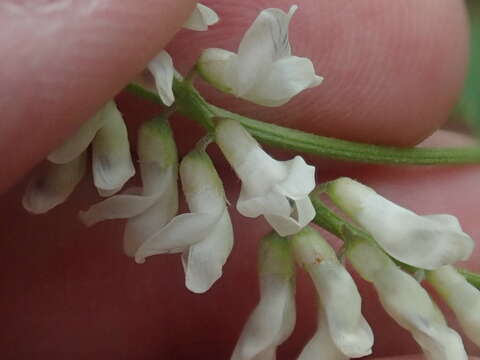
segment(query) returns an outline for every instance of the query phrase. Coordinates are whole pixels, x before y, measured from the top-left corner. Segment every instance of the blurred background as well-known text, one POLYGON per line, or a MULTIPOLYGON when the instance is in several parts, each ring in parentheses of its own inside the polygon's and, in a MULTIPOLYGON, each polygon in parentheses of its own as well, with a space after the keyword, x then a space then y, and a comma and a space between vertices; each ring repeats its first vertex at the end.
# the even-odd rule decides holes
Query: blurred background
POLYGON ((470 61, 469 68, 464 90, 461 98, 456 108, 448 125, 448 127, 454 130, 464 131, 472 133, 478 137, 480 136, 480 0, 466 0, 469 12, 471 37, 470 40, 470 61))

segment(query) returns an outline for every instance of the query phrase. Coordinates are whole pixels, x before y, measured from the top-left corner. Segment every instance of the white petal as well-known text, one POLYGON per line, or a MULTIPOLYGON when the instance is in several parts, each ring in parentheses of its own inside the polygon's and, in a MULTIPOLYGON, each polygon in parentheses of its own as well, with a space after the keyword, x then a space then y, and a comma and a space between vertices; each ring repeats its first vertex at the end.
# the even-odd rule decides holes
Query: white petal
POLYGON ((286 175, 282 165, 278 166, 277 161, 272 158, 262 150, 260 145, 241 124, 237 121, 229 119, 223 119, 218 122, 215 131, 215 139, 222 152, 239 177, 244 181, 251 177, 251 172, 268 166, 270 172, 279 172, 278 176, 280 180, 286 175), (279 167, 282 169, 275 169, 279 167))
POLYGON ((361 298, 357 288, 352 278, 348 272, 339 262, 334 251, 324 239, 314 230, 308 227, 299 234, 292 238, 293 248, 298 259, 309 273, 315 285, 321 304, 325 312, 331 337, 339 350, 349 357, 362 357, 370 354, 373 343, 373 334, 368 324, 361 313, 361 298))
POLYGON ((203 51, 197 63, 197 70, 204 80, 220 90, 229 93, 233 91, 229 84, 229 77, 230 65, 233 59, 237 55, 229 51, 216 48, 210 48, 203 51))
POLYGON ((256 141, 238 122, 231 120, 222 120, 216 126, 216 141, 220 148, 242 182, 242 187, 237 204, 237 210, 243 215, 249 217, 256 217, 260 215, 265 215, 266 219, 280 235, 287 236, 297 232, 311 221, 315 215, 313 206, 308 198, 308 194, 312 191, 315 185, 315 168, 306 164, 300 156, 288 161, 278 161, 269 156, 259 145, 256 141), (295 204, 293 208, 291 202, 295 204))
POLYGON ((208 236, 203 240, 189 247, 184 253, 182 257, 182 262, 184 267, 186 280, 186 287, 193 292, 198 293, 206 292, 213 284, 217 280, 222 276, 222 268, 226 261, 233 247, 233 230, 227 208, 226 207, 223 214, 208 236))
POLYGON ((144 212, 160 199, 167 194, 176 194, 177 184, 177 174, 176 167, 171 167, 165 170, 153 164, 148 165, 148 176, 145 176, 143 170, 145 166, 142 169, 142 179, 154 176, 156 183, 156 190, 149 195, 143 194, 122 194, 114 196, 94 205, 87 210, 79 214, 80 218, 87 226, 91 226, 97 223, 105 220, 114 219, 130 218, 138 215, 144 212))
POLYGON ((329 194, 337 205, 345 211, 370 233, 384 249, 390 255, 407 264, 426 269, 434 269, 466 259, 471 255, 474 245, 473 240, 459 228, 458 222, 449 217, 450 221, 444 221, 447 215, 420 216, 384 198, 366 186, 347 178, 342 178, 331 183, 328 188, 329 194))
POLYGON ((286 197, 277 193, 271 191, 261 195, 256 196, 250 192, 243 185, 237 204, 237 211, 244 216, 254 218, 261 215, 269 216, 274 224, 275 221, 280 221, 289 217, 291 213, 291 206, 286 197))
POLYGON ((349 358, 340 351, 336 346, 331 337, 325 315, 321 307, 318 312, 317 330, 314 335, 305 346, 297 360, 348 360, 349 358))
POLYGON ((79 157, 87 148, 90 144, 98 130, 104 125, 104 114, 105 106, 96 113, 96 114, 83 124, 77 131, 77 132, 67 139, 63 144, 48 155, 47 159, 52 162, 58 164, 65 164, 79 157))
POLYGON ((309 198, 307 196, 306 198, 299 200, 292 201, 295 205, 295 209, 293 209, 293 214, 286 216, 281 216, 265 214, 265 218, 268 222, 279 235, 283 236, 287 236, 292 235, 298 232, 302 229, 312 221, 316 214, 315 210, 309 198))
POLYGON ((294 327, 295 319, 294 299, 292 285, 290 279, 277 275, 265 275, 261 280, 261 300, 249 318, 238 341, 232 356, 231 360, 275 359, 275 349, 280 344, 289 336, 294 327))
POLYGON ((317 265, 309 268, 309 272, 313 279, 323 306, 327 315, 328 323, 332 339, 338 348, 347 356, 356 358, 368 355, 372 352, 371 348, 373 344, 373 334, 368 324, 361 313, 361 299, 355 284, 349 273, 342 265, 335 261, 324 261, 317 265))
POLYGON ((233 92, 237 96, 242 96, 263 80, 268 73, 273 62, 283 57, 290 55, 291 51, 288 36, 288 28, 290 20, 297 8, 296 6, 292 6, 288 14, 279 9, 267 9, 262 11, 255 20, 245 34, 239 46, 238 53, 238 57, 234 59, 230 82, 233 92))
POLYGON ((162 228, 152 236, 142 243, 137 252, 135 258, 138 263, 143 263, 146 257, 164 253, 170 253, 183 252, 185 248, 205 239, 211 233, 212 229, 218 222, 222 214, 201 213, 189 213, 176 216, 172 221, 162 228))
POLYGON ((157 198, 156 196, 130 195, 121 194, 107 199, 92 206, 86 211, 79 211, 79 217, 86 226, 92 226, 101 221, 112 219, 123 219, 138 215, 154 204, 157 198))
POLYGON ((312 62, 307 58, 288 56, 274 62, 268 71, 264 76, 263 81, 259 83, 241 96, 252 102, 265 106, 275 107, 280 106, 286 103, 292 98, 304 90, 322 84, 323 78, 316 75, 312 62))
POLYGON ((259 252, 260 294, 260 302, 252 313, 243 329, 232 356, 231 360, 255 360, 262 359, 274 360, 277 346, 283 342, 293 331, 296 316, 295 311, 294 284, 295 268, 288 241, 275 234, 271 234, 262 240, 259 252))
POLYGON ((307 164, 301 156, 296 156, 291 160, 283 162, 287 168, 287 173, 286 178, 278 185, 278 191, 285 195, 292 200, 299 200, 303 199, 314 190, 316 184, 315 179, 315 167, 307 164))
POLYGON ((155 203, 146 210, 138 215, 129 219, 126 225, 124 234, 123 245, 125 254, 129 256, 134 257, 142 244, 175 217, 178 211, 178 193, 176 177, 175 175, 175 181, 171 183, 171 186, 156 199, 155 203))
POLYGON ((429 272, 428 278, 431 283, 454 312, 457 318, 468 337, 477 345, 480 346, 480 291, 468 282, 462 275, 458 273, 456 269, 451 266, 445 266, 433 271, 429 272))
POLYGON ((215 11, 208 7, 202 4, 198 3, 196 7, 192 13, 189 18, 183 26, 184 28, 197 31, 203 31, 208 30, 208 26, 213 25, 219 21, 219 18, 215 11))
POLYGON ((155 58, 150 61, 148 65, 148 69, 154 77, 157 91, 163 103, 167 106, 171 106, 175 100, 172 88, 175 70, 173 64, 172 58, 170 56, 166 51, 161 51, 155 58))
POLYGON ((378 293, 383 306, 390 316, 396 320, 401 326, 410 331, 413 337, 422 348, 427 359, 436 360, 467 360, 467 356, 460 336, 446 325, 445 319, 427 293, 414 278, 401 270, 379 249, 372 245, 364 243, 357 243, 347 249, 347 253, 355 268, 362 274, 366 273, 371 277, 367 280, 372 281, 378 293), (372 271, 371 263, 375 264, 376 271, 372 271))
POLYGON ((120 190, 123 186, 135 173, 135 169, 132 162, 127 130, 123 119, 114 102, 110 101, 106 106, 104 110, 104 116, 105 118, 103 127, 97 132, 92 144, 92 164, 94 180, 95 185, 99 191, 100 195, 105 194, 109 196, 120 190))
POLYGON ((84 152, 77 158, 65 164, 58 164, 48 163, 44 169, 34 176, 27 186, 22 201, 24 208, 28 211, 35 214, 40 214, 45 213, 63 202, 67 199, 84 176, 86 163, 86 156, 84 152))

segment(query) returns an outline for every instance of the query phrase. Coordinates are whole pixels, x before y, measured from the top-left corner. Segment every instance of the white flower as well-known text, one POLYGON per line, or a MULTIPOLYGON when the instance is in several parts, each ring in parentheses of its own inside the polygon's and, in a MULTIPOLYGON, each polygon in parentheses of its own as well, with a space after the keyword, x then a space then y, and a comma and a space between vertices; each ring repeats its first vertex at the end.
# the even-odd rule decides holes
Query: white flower
POLYGON ((296 233, 309 223, 315 217, 315 211, 308 196, 315 186, 315 167, 306 164, 300 156, 288 161, 278 161, 269 156, 243 127, 237 121, 224 119, 220 121, 216 128, 216 141, 226 158, 242 181, 242 188, 237 204, 238 211, 243 215, 249 217, 255 217, 262 215, 280 235, 285 236, 296 233))
POLYGON ((176 148, 168 122, 162 118, 158 118, 143 124, 139 131, 138 150, 143 185, 142 189, 129 189, 125 193, 111 197, 91 207, 88 211, 79 213, 82 220, 88 227, 104 220, 111 219, 128 218, 124 235, 124 249, 127 255, 135 256, 141 244, 174 217, 178 209, 178 197, 177 182, 178 170, 176 148))
MULTIPOLYGON (((174 78, 176 76, 181 77, 175 70, 171 56, 166 51, 162 50, 148 63, 147 67, 154 79, 157 92, 161 100, 166 106, 170 106, 174 103, 175 99, 172 87, 174 78)), ((190 30, 203 31, 208 30, 209 26, 213 25, 219 21, 219 17, 213 10, 202 4, 197 4, 194 10, 183 27, 190 30)))
POLYGON ((468 360, 461 338, 455 331, 448 327, 443 316, 428 294, 414 278, 403 271, 394 264, 392 260, 375 245, 362 242, 356 242, 347 247, 347 255, 355 268, 363 278, 373 283, 379 295, 382 305, 392 318, 401 326, 409 331, 423 350, 426 358, 430 360, 468 360))
POLYGON ((157 92, 159 96, 163 103, 167 106, 171 106, 175 100, 173 91, 172 86, 175 74, 175 70, 172 58, 166 51, 163 50, 148 63, 147 67, 150 72, 154 78, 157 92))
MULTIPOLYGON (((318 232, 306 226, 300 233, 292 237, 293 248, 298 261, 307 270, 315 285, 322 309, 320 312, 325 312, 331 338, 338 349, 347 357, 354 358, 365 356, 371 354, 373 342, 373 332, 361 313, 361 298, 357 288, 352 278, 348 272, 338 260, 335 252, 326 241, 322 238, 318 232)), ((323 324, 319 324, 321 335, 323 324)))
POLYGON ((69 138, 46 158, 56 164, 65 164, 79 157, 88 147, 92 143, 93 152, 92 161, 92 166, 95 186, 96 186, 100 195, 105 196, 109 196, 119 191, 123 186, 135 173, 135 170, 131 158, 127 129, 121 114, 117 108, 114 101, 108 101, 93 117, 83 124, 75 134, 69 138))
POLYGON ((232 355, 231 360, 274 360, 276 356, 276 348, 289 337, 293 330, 296 318, 294 293, 295 289, 295 272, 293 260, 290 251, 288 241, 275 235, 270 235, 262 240, 259 259, 260 295, 260 301, 250 316, 243 329, 232 355))
POLYGON ((258 104, 268 106, 280 106, 305 89, 317 86, 322 82, 323 78, 316 75, 312 62, 307 58, 292 56, 288 35, 288 29, 291 18, 298 7, 293 5, 287 13, 279 9, 271 8, 262 11, 245 34, 239 46, 237 54, 221 49, 208 49, 203 52, 197 64, 200 75, 214 86, 222 90, 258 104))
POLYGON ((208 30, 208 27, 215 24, 219 21, 219 17, 213 10, 206 6, 202 4, 198 3, 187 21, 183 24, 183 28, 190 29, 188 30, 203 31, 208 30))
POLYGON ((329 328, 326 317, 320 305, 319 308, 317 322, 317 329, 314 335, 305 346, 302 351, 297 360, 338 360, 347 360, 350 358, 339 350, 333 341, 329 328))
POLYGON ((451 266, 445 266, 436 270, 429 272, 427 276, 429 281, 455 313, 457 318, 468 337, 476 344, 480 347, 480 291, 468 282, 456 269, 451 266))
POLYGON ((86 162, 86 154, 83 152, 76 158, 64 164, 47 163, 45 168, 39 171, 30 181, 23 196, 22 203, 25 209, 30 212, 36 214, 41 214, 47 212, 56 206, 62 203, 68 198, 85 174, 86 162))
POLYGON ((190 152, 182 161, 180 169, 183 191, 191 212, 177 216, 169 223, 146 240, 139 248, 136 255, 136 261, 140 263, 148 256, 165 253, 183 252, 182 259, 185 271, 187 288, 196 293, 202 293, 208 290, 222 274, 222 268, 230 253, 233 245, 233 230, 225 200, 225 196, 222 183, 210 159, 204 150, 197 149, 190 152))
POLYGON ((349 178, 342 178, 332 182, 328 186, 328 193, 335 203, 373 236, 383 249, 391 256, 407 264, 426 269, 434 269, 466 259, 471 255, 474 245, 473 240, 466 234, 462 230, 457 219, 450 215, 432 215, 420 216, 411 211, 401 207, 381 196, 371 189, 349 178))

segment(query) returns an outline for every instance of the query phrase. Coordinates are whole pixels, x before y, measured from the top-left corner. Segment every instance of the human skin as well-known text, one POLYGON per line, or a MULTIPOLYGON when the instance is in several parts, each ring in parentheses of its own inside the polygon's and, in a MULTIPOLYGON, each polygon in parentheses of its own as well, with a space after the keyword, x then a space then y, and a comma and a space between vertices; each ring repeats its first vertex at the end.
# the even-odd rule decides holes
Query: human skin
MULTIPOLYGON (((262 219, 244 219, 231 207, 235 231, 235 246, 221 278, 206 295, 193 295, 186 290, 180 260, 176 255, 155 256, 140 266, 121 253, 122 222, 105 222, 87 230, 76 219, 77 212, 98 200, 90 180, 83 182, 67 203, 40 217, 26 214, 19 201, 26 182, 20 178, 129 81, 170 38, 192 9, 192 1, 89 1, 97 5, 88 16, 78 14, 87 2, 78 0, 63 12, 18 19, 0 2, 0 31, 0 40, 0 70, 5 86, 0 89, 0 107, 3 117, 0 127, 0 151, 11 155, 2 157, 1 189, 17 184, 3 195, 0 205, 0 265, 1 310, 0 351, 4 359, 65 358, 176 359, 227 359, 244 322, 257 301, 256 268, 256 249, 259 239, 270 230, 262 219), (43 26, 57 23, 58 27, 42 35, 43 26), (19 149, 18 140, 27 136, 28 140, 19 149)), ((466 61, 466 26, 462 1, 436 0, 389 2, 378 0, 321 2, 313 0, 302 2, 292 24, 292 43, 296 55, 312 57, 316 70, 326 78, 325 84, 302 94, 282 109, 264 109, 229 99, 202 86, 210 101, 255 117, 327 135, 369 142, 397 145, 416 144, 443 123, 461 87, 466 61)), ((319 182, 342 176, 351 176, 375 188, 378 192, 419 213, 451 213, 459 218, 465 230, 475 238, 480 236, 477 225, 480 173, 478 167, 387 167, 333 162, 310 158, 315 163, 319 182)), ((204 2, 219 12, 223 22, 206 33, 181 32, 169 47, 179 69, 187 70, 202 47, 217 46, 234 50, 244 30, 262 7, 273 6, 288 9, 288 1, 204 2)), ((411 338, 385 315, 371 287, 356 277, 364 300, 364 312, 376 335, 375 356, 405 355, 419 352, 411 338)), ((280 350, 280 359, 293 359, 314 330, 315 298, 307 277, 300 270, 297 288, 298 320, 294 335, 280 350)), ((122 93, 119 105, 132 129, 162 109, 122 93)), ((192 132, 188 121, 177 116, 172 122, 183 153, 201 133, 192 132)), ((232 205, 238 195, 239 183, 218 155, 215 157, 232 205)), ((464 144, 469 140, 440 132, 430 142, 437 145, 464 144)), ((478 250, 467 266, 478 271, 478 250)), ((478 349, 466 342, 471 354, 478 354, 478 349)), ((414 360, 420 357, 402 357, 401 360, 414 360)))

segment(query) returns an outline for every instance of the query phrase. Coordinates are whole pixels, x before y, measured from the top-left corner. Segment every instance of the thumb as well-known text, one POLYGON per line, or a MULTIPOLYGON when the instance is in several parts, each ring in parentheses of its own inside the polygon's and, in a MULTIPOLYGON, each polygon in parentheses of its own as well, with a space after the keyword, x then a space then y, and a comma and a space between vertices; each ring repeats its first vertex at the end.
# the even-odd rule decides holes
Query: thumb
POLYGON ((115 95, 127 82, 144 68, 146 64, 171 38, 192 11, 194 4, 193 0, 139 0, 135 1, 117 0, 69 0, 49 1, 27 0, 16 2, 0 0, 0 77, 3 83, 0 89, 0 153, 4 155, 0 161, 0 189, 9 185, 42 158, 97 110, 102 104, 115 95), (5 156, 13 151, 16 156, 5 156))

